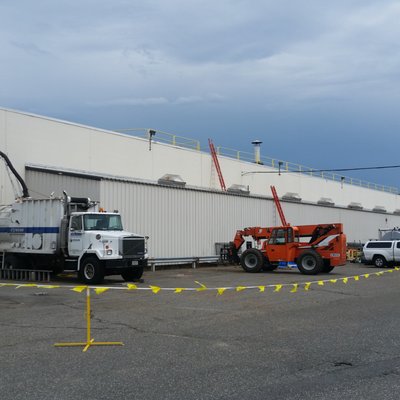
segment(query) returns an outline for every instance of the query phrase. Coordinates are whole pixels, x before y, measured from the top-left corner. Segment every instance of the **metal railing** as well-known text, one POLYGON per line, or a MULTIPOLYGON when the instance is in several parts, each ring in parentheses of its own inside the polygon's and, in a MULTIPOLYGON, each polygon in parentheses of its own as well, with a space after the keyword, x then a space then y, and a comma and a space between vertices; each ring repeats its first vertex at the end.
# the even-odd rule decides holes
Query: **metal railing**
POLYGON ((0 269, 0 279, 5 280, 29 281, 34 282, 50 282, 50 277, 51 271, 45 270, 34 270, 12 269, 0 269))
MULTIPOLYGON (((271 158, 263 155, 260 159, 262 165, 286 172, 299 173, 303 174, 328 180, 330 180, 366 188, 397 194, 399 193, 399 189, 396 187, 373 183, 363 180, 342 175, 338 173, 319 171, 314 168, 278 159, 271 158)), ((216 154, 249 162, 254 162, 254 154, 249 152, 245 152, 218 146, 216 154)))
POLYGON ((212 263, 214 264, 219 262, 221 258, 217 255, 215 256, 193 257, 169 258, 150 258, 148 261, 148 267, 154 272, 157 266, 170 267, 186 265, 190 265, 193 269, 197 268, 201 264, 208 264, 212 263))
MULTIPOLYGON (((192 149, 199 151, 201 150, 200 141, 189 138, 166 132, 158 130, 151 130, 155 133, 151 140, 155 143, 159 142, 181 147, 192 149)), ((149 139, 149 129, 143 128, 130 128, 128 129, 119 129, 113 131, 120 133, 125 133, 144 138, 149 139)))
MULTIPOLYGON (((397 187, 378 184, 356 178, 348 177, 338 173, 328 172, 322 172, 310 167, 278 159, 265 156, 261 156, 260 160, 263 165, 288 172, 304 174, 324 179, 338 182, 344 184, 348 184, 366 188, 395 194, 399 194, 399 190, 397 187)), ((156 130, 152 140, 154 142, 158 142, 201 151, 200 141, 162 131, 156 130)), ((254 153, 218 146, 216 148, 218 156, 219 155, 243 161, 254 162, 254 153)), ((149 138, 149 129, 145 128, 130 128, 128 129, 122 129, 114 130, 115 132, 124 133, 143 138, 149 138)))

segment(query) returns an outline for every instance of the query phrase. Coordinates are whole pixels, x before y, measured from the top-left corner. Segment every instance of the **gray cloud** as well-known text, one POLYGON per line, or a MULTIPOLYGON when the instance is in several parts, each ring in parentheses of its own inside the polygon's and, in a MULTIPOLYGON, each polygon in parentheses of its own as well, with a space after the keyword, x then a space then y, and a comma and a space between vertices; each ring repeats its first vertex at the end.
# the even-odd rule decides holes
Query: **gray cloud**
MULTIPOLYGON (((334 2, 307 0, 296 2, 289 0, 225 0, 217 1, 172 0, 167 2, 159 0, 140 1, 136 0, 83 0, 79 2, 44 0, 19 0, 0 2, 0 77, 0 105, 89 123, 120 126, 122 118, 127 118, 127 123, 168 129, 179 127, 185 130, 204 121, 236 134, 242 129, 260 130, 276 121, 275 129, 280 132, 290 132, 308 128, 307 112, 322 124, 335 125, 322 118, 347 111, 346 117, 363 130, 366 118, 377 118, 367 126, 383 126, 378 121, 391 121, 387 128, 394 132, 400 124, 395 112, 391 111, 400 98, 400 49, 397 41, 400 36, 400 3, 393 0, 338 0, 334 2), (296 124, 287 115, 299 116, 296 124)), ((203 133, 207 125, 197 129, 203 133)))

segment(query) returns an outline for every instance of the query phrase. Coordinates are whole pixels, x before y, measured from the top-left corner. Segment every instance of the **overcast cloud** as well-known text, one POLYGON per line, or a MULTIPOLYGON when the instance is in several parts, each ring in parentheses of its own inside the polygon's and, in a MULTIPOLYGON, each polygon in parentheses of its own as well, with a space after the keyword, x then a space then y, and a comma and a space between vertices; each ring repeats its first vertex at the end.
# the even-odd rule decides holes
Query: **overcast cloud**
MULTIPOLYGON (((264 141, 263 152, 268 155, 321 168, 399 164, 400 92, 400 1, 362 0, 247 1, 235 0, 174 1, 99 0, 63 1, 0 0, 0 106, 12 108, 107 128, 150 127, 201 139, 212 137, 219 144, 231 147, 234 135, 237 148, 250 150, 249 142, 256 137, 264 141)), ((398 172, 370 177, 375 181, 398 185, 398 172)))

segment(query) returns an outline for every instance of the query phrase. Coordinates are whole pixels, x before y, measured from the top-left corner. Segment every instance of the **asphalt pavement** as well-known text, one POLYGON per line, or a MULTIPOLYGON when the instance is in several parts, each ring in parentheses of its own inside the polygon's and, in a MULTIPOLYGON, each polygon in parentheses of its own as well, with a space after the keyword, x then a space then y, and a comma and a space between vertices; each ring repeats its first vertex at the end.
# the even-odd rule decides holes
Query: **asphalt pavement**
MULTIPOLYGON (((81 347, 53 347, 56 342, 79 342, 86 341, 85 292, 78 293, 68 288, 0 287, 0 361, 2 368, 0 378, 1 400, 38 399, 270 399, 398 399, 400 395, 400 270, 375 276, 378 269, 360 264, 349 264, 326 274, 311 278, 300 274, 296 269, 253 274, 245 273, 240 267, 226 266, 191 269, 172 269, 146 273, 140 287, 182 288, 199 286, 195 280, 208 287, 267 286, 264 292, 257 289, 226 290, 220 296, 216 290, 175 293, 171 291, 108 290, 104 293, 91 295, 92 318, 91 335, 95 341, 122 341, 124 346, 91 347, 84 354, 81 347), (297 292, 291 294, 292 286, 284 286, 278 293, 267 285, 300 283, 297 292), (304 283, 315 279, 338 281, 311 285, 308 291, 304 290, 304 283), (345 283, 340 278, 360 276, 345 283)), ((80 285, 73 277, 65 276, 56 280, 56 284, 63 286, 80 285)), ((124 288, 127 284, 117 277, 110 277, 104 285, 124 288)))

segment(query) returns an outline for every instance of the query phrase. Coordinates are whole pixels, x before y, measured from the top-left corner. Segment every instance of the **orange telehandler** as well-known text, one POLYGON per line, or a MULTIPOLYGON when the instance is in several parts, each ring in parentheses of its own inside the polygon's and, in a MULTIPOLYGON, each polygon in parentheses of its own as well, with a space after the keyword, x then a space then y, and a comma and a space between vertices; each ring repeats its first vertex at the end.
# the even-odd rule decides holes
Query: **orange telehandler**
POLYGON ((295 263, 302 274, 313 275, 321 272, 328 273, 332 271, 334 267, 346 264, 346 237, 341 223, 311 225, 291 226, 286 221, 275 188, 271 186, 275 203, 282 221, 282 226, 272 227, 250 227, 237 231, 234 240, 230 244, 229 258, 234 262, 240 263, 246 272, 258 272, 262 270, 271 271, 277 268, 280 263, 295 263), (248 236, 252 237, 257 247, 251 247, 251 242, 246 243, 249 247, 239 256, 238 252, 248 236))

